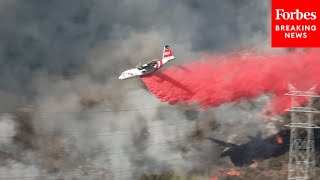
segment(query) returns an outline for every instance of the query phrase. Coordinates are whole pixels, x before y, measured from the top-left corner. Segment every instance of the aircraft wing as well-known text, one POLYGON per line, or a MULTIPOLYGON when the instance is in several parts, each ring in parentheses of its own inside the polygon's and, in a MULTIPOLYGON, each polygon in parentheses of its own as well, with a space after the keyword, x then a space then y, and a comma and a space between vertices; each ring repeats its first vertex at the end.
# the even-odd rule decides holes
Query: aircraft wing
POLYGON ((119 79, 124 80, 122 79, 127 79, 140 76, 151 73, 157 70, 152 66, 146 65, 142 65, 141 67, 135 68, 125 71, 120 75, 119 79))

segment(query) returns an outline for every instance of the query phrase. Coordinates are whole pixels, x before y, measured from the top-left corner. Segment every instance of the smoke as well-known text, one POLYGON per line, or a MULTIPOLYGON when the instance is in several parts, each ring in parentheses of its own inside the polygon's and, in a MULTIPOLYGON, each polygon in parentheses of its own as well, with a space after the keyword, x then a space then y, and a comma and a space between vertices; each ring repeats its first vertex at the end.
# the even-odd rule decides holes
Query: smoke
POLYGON ((0 117, 0 132, 2 133, 0 139, 0 147, 3 146, 10 144, 13 136, 15 135, 15 126, 14 121, 13 121, 11 116, 6 114, 1 116, 0 117))
MULTIPOLYGON (((135 0, 111 1, 95 0, 91 1, 81 0, 58 1, 48 0, 32 0, 28 1, 4 0, 0 3, 0 76, 1 112, 9 112, 9 116, 1 116, 0 128, 6 137, 0 141, 1 169, 5 172, 10 168, 12 173, 0 175, 6 177, 18 174, 14 177, 45 175, 49 178, 62 178, 93 179, 97 176, 101 178, 128 179, 158 169, 172 169, 206 171, 202 160, 218 161, 215 145, 198 141, 213 129, 210 128, 223 121, 225 117, 213 118, 215 114, 226 109, 218 109, 217 112, 197 113, 197 110, 166 106, 153 97, 139 80, 118 81, 118 77, 123 70, 155 58, 160 57, 163 45, 169 44, 179 59, 171 65, 193 61, 203 53, 242 48, 253 45, 263 49, 269 44, 263 43, 269 39, 269 4, 262 0, 246 1, 183 1, 135 0)), ((249 113, 243 113, 238 119, 246 119, 249 113)))
MULTIPOLYGON (((318 59, 319 55, 319 51, 309 51, 305 52, 295 52, 276 55, 271 55, 259 56, 254 54, 235 56, 226 56, 206 57, 204 61, 199 62, 195 62, 178 67, 174 67, 166 69, 164 71, 143 77, 142 79, 150 91, 154 93, 158 98, 171 104, 182 103, 198 103, 202 108, 217 107, 225 103, 238 102, 244 99, 249 99, 256 98, 264 94, 270 94, 274 96, 272 101, 268 109, 271 114, 275 115, 284 113, 286 109, 290 107, 290 99, 283 95, 289 91, 288 86, 290 82, 299 89, 306 90, 319 82, 317 65, 320 61, 318 59)), ((298 101, 302 103, 303 99, 298 101)))

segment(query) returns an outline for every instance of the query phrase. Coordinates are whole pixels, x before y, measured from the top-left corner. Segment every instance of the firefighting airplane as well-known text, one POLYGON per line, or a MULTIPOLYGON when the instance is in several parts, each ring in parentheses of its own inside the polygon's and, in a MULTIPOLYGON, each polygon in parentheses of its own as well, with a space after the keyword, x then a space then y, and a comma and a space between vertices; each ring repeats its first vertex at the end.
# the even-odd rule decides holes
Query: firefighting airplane
POLYGON ((154 72, 158 70, 165 64, 175 59, 171 50, 169 46, 165 44, 163 52, 163 56, 161 60, 157 60, 157 59, 151 61, 151 62, 141 65, 136 68, 130 69, 126 71, 123 72, 119 78, 121 80, 127 79, 144 75, 154 72))

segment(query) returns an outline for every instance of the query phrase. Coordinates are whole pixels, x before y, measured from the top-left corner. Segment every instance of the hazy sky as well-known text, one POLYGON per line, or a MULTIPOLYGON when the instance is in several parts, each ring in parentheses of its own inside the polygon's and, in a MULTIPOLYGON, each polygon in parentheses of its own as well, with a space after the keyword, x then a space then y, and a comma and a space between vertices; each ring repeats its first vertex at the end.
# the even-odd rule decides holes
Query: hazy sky
MULTIPOLYGON (((184 140, 188 138, 194 125, 193 120, 185 126, 167 126, 166 124, 188 121, 188 116, 178 108, 166 111, 159 109, 162 104, 149 92, 145 89, 139 80, 119 81, 118 76, 125 70, 139 63, 143 63, 161 56, 163 45, 170 44, 177 59, 172 65, 193 61, 203 53, 222 52, 256 46, 260 48, 269 47, 269 1, 260 0, 92 0, 0 0, 0 112, 11 111, 23 106, 32 105, 35 112, 31 117, 6 115, 0 117, 0 130, 5 129, 12 134, 0 142, 0 153, 5 152, 3 161, 2 172, 10 170, 11 174, 24 173, 40 175, 42 169, 46 173, 69 172, 82 173, 84 168, 96 166, 109 170, 133 165, 139 168, 129 170, 129 175, 145 173, 157 165, 167 165, 172 163, 160 161, 166 158, 181 158, 179 147, 166 145, 161 154, 145 146, 169 141, 184 140), (104 137, 90 137, 83 134, 76 134, 71 138, 54 138, 40 134, 61 134, 75 131, 90 132, 99 129, 110 132, 115 129, 130 129, 127 135, 104 137), (115 111, 110 113, 88 115, 76 113, 84 109, 95 110, 138 109, 142 107, 156 107, 150 111, 135 111, 127 113, 115 111), (118 155, 95 153, 99 147, 103 149, 122 149, 118 155), (65 111, 76 112, 57 116, 41 115, 40 111, 65 111), (55 148, 67 153, 56 153, 55 148), (123 151, 127 149, 134 149, 130 152, 123 151), (96 106, 89 106, 92 101, 96 106), (157 128, 149 128, 161 125, 157 128)), ((231 132, 240 132, 239 128, 254 124, 260 108, 252 110, 250 106, 245 104, 243 109, 229 105, 195 116, 198 121, 204 123, 198 127, 205 127, 209 131, 207 123, 221 120, 221 127, 217 132, 224 133, 229 123, 237 122, 238 126, 234 127, 231 132), (235 113, 226 116, 220 113, 236 109, 235 113)), ((189 149, 188 154, 195 155, 197 159, 184 159, 181 165, 174 166, 187 170, 197 170, 202 172, 205 168, 201 162, 209 159, 219 164, 218 153, 209 142, 197 143, 180 143, 182 148, 189 149)), ((119 172, 110 171, 113 177, 117 177, 119 172)), ((236 139, 245 139, 245 135, 236 139)), ((260 127, 259 123, 253 127, 260 127)), ((229 140, 235 138, 227 136, 229 140)))

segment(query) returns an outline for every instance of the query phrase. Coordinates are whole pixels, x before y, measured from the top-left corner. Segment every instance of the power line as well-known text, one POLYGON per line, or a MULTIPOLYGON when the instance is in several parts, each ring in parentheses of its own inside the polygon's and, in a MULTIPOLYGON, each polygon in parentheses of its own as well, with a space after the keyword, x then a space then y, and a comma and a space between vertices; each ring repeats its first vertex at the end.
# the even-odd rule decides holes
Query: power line
MULTIPOLYGON (((102 130, 98 131, 72 131, 69 133, 51 134, 53 133, 38 133, 34 135, 40 135, 48 137, 70 136, 78 135, 82 135, 82 134, 86 135, 97 136, 113 136, 118 132, 123 132, 115 135, 124 135, 132 133, 134 131, 131 129, 116 129, 118 130, 106 131, 102 130)), ((147 127, 145 128, 152 128, 170 126, 174 126, 184 124, 190 124, 193 122, 189 121, 181 121, 183 122, 171 123, 169 124, 155 125, 147 127)), ((0 138, 3 137, 8 137, 3 135, 14 135, 17 133, 11 132, 0 132, 0 138)), ((153 131, 155 132, 159 132, 160 130, 158 131, 153 131)), ((150 133, 152 132, 147 132, 150 133)))
MULTIPOLYGON (((39 173, 42 174, 46 174, 44 175, 39 175, 35 176, 25 177, 26 176, 33 175, 29 173, 19 173, 18 175, 22 176, 20 177, 1 177, 0 175, 0 179, 34 179, 42 177, 54 176, 69 175, 83 175, 80 173, 69 173, 63 172, 65 173, 55 174, 57 175, 52 175, 48 173, 39 173)), ((129 165, 120 166, 116 168, 99 170, 100 169, 94 170, 97 172, 89 175, 97 175, 99 172, 103 172, 105 174, 109 174, 114 173, 120 171, 136 168, 138 167, 133 164, 129 165)), ((160 162, 162 163, 174 161, 184 160, 184 158, 182 157, 180 158, 174 158, 162 161, 160 162)), ((165 165, 159 165, 157 166, 165 167, 169 167, 169 165, 163 166, 165 165)), ((194 157, 198 157, 195 155, 191 156, 188 158, 194 157)), ((77 170, 72 170, 75 171, 77 170)), ((15 175, 17 175, 16 173, 15 175)), ((101 175, 100 173, 99 175, 101 175)))
MULTIPOLYGON (((135 144, 128 144, 128 145, 117 148, 110 148, 95 150, 94 150, 89 153, 101 153, 108 152, 108 155, 115 154, 121 154, 122 149, 123 150, 127 150, 126 153, 131 152, 129 151, 134 151, 137 149, 134 147, 129 147, 135 144)), ((162 145, 162 146, 165 145, 175 144, 188 141, 188 139, 184 139, 182 140, 177 140, 162 142, 155 143, 143 145, 140 146, 144 148, 156 147, 162 145)), ((61 150, 63 151, 59 151, 53 152, 63 155, 72 155, 72 153, 68 152, 61 150)), ((174 131, 170 132, 167 132, 166 135, 173 134, 174 134, 174 131)), ((194 135, 189 135, 184 138, 194 137, 192 136, 194 135)), ((166 147, 164 147, 156 149, 157 150, 161 150, 165 148, 166 147)), ((188 129, 185 130, 192 130, 192 128, 188 129)), ((153 149, 147 149, 150 150, 155 150, 153 149)), ((85 154, 83 153, 78 153, 81 154, 85 154)), ((86 159, 85 157, 82 159, 86 159)))
MULTIPOLYGON (((130 168, 134 166, 130 165, 127 165, 125 166, 119 166, 122 168, 117 167, 119 168, 114 168, 110 170, 111 169, 106 170, 109 171, 113 172, 114 170, 118 170, 127 169, 122 167, 130 167, 130 168)), ((18 175, 29 175, 31 174, 24 173, 19 173, 18 175)), ((161 145, 161 143, 156 143, 158 144, 153 144, 153 146, 157 145, 161 145)), ((175 141, 178 142, 182 142, 187 140, 181 140, 179 141, 175 141)), ((167 161, 177 160, 177 159, 170 159, 167 161)), ((182 158, 177 158, 180 160, 184 159, 182 158)), ((173 142, 167 142, 170 143, 175 143, 173 142)), ((156 149, 159 150, 164 150, 162 149, 156 149)), ((0 175, 0 179, 2 178, 0 175)), ((85 158, 80 158, 83 159, 85 158)), ((16 173, 14 174, 17 175, 16 173)), ((164 160, 166 161, 168 160, 164 160)))
MULTIPOLYGON (((108 152, 108 155, 115 154, 121 154, 121 151, 124 150, 129 150, 125 153, 132 151, 134 151, 137 149, 134 147, 129 147, 135 144, 128 144, 128 145, 117 148, 111 148, 95 150, 90 152, 91 153, 99 153, 108 152)), ((163 142, 156 143, 144 145, 140 146, 146 148, 168 145, 172 144, 176 144, 182 142, 189 141, 186 139, 182 139, 184 140, 178 140, 163 142)), ((72 155, 72 153, 63 151, 56 151, 58 152, 53 152, 63 155, 72 155)), ((166 136, 170 135, 171 134, 176 134, 176 129, 174 129, 170 131, 166 131, 166 136)), ((166 150, 165 147, 160 147, 162 148, 152 149, 148 149, 149 151, 156 150, 162 150, 162 149, 166 150)), ((188 128, 186 129, 183 130, 189 131, 195 129, 193 128, 188 128)), ((189 135, 184 138, 193 137, 193 135, 189 135)), ((108 136, 114 136, 114 134, 110 135, 108 136)), ((155 131, 158 132, 162 132, 160 131, 155 131)), ((78 153, 81 154, 85 154, 83 153, 78 153)), ((86 159, 85 157, 82 159, 86 159)), ((155 133, 154 131, 153 133, 155 133)))
MULTIPOLYGON (((93 152, 91 153, 105 152, 109 151, 113 151, 114 152, 110 154, 117 154, 120 152, 116 152, 121 150, 124 149, 128 150, 132 150, 136 148, 131 148, 129 147, 135 144, 127 144, 129 145, 118 148, 112 148, 96 150, 93 152)), ((150 144, 143 147, 147 148, 152 146, 163 145, 164 145, 176 143, 185 141, 187 140, 176 140, 174 141, 165 142, 150 144)), ((153 126, 151 127, 156 127, 169 126, 185 124, 189 124, 191 122, 184 121, 186 122, 182 122, 176 123, 163 125, 153 126)), ((173 130, 166 131, 165 134, 167 136, 172 134, 176 134, 177 129, 171 129, 173 130)), ((115 135, 114 133, 116 132, 108 132, 113 134, 95 134, 95 136, 93 137, 100 136, 113 136, 115 135)), ((124 131, 122 134, 116 134, 117 135, 125 135, 131 133, 129 129, 127 130, 121 130, 124 131)), ((162 132, 162 130, 156 130, 158 131, 149 132, 147 133, 154 134, 160 132, 162 132)), ((193 128, 184 128, 185 131, 189 131, 195 129, 193 128)), ((71 153, 67 153, 63 151, 62 150, 61 154, 71 155, 71 153)), ((55 136, 48 136, 51 137, 57 137, 55 136)), ((61 138, 66 138, 64 137, 58 137, 61 138)), ((69 134, 67 135, 71 135, 73 134, 69 134)), ((191 136, 186 136, 189 137, 191 136)), ((179 128, 181 128, 180 126, 179 128)), ((4 134, 3 132, 2 134, 4 134)), ((44 133, 43 135, 45 135, 44 133)), ((4 137, 3 135, 2 137, 4 137)))
MULTIPOLYGON (((47 137, 48 136, 71 136, 77 134, 93 135, 95 136, 100 135, 97 133, 106 133, 125 132, 121 134, 128 134, 128 131, 132 131, 129 129, 116 129, 118 130, 108 131, 92 131, 88 132, 78 131, 72 131, 72 133, 55 135, 51 134, 47 134, 47 137)), ((117 111, 98 111, 84 112, 87 113, 97 113, 114 112, 133 111, 152 110, 154 109, 149 108, 146 108, 142 109, 124 109, 117 111)), ((0 179, 36 179, 44 177, 49 177, 47 176, 51 174, 45 174, 47 175, 42 175, 26 177, 25 176, 21 177, 0 177, 0 179)), ((184 124, 188 124, 191 122, 186 121, 185 122, 181 122, 168 124, 157 125, 146 127, 149 128, 159 127, 168 126, 172 126, 184 124)), ((157 143, 146 146, 148 147, 155 146, 159 145, 176 143, 181 142, 186 140, 177 140, 179 141, 174 141, 162 143, 157 143)), ((44 113, 44 114, 48 113, 48 115, 52 115, 50 113, 56 114, 77 113, 84 113, 82 112, 38 112, 40 113, 44 113)), ((116 168, 116 169, 106 170, 107 171, 114 171, 117 169, 121 170, 124 168, 116 168)), ((122 147, 117 149, 119 150, 120 149, 128 149, 128 147, 122 147)), ((104 152, 113 149, 106 149, 104 150, 103 150, 99 152, 104 152)), ((114 150, 112 151, 115 151, 111 154, 114 154, 118 151, 114 150)), ((128 167, 132 168, 136 166, 128 166, 128 167)), ((5 133, 0 133, 1 134, 8 134, 10 133, 5 133)), ((57 175, 53 175, 56 176, 61 176, 61 174, 57 175)), ((66 173, 66 175, 70 175, 72 174, 66 173)), ((176 110, 171 108, 170 108, 170 110, 176 110)), ((105 134, 99 134, 105 136, 106 136, 105 134)), ((106 135, 110 136, 115 135, 113 134, 112 135, 106 135)), ((46 134, 42 134, 42 135, 46 135, 46 134)), ((70 154, 71 156, 71 153, 67 153, 70 154)), ((169 108, 164 108, 167 109, 169 108)), ((153 132, 148 132, 151 133, 153 132)), ((178 159, 173 159, 176 160, 178 159)))
MULTIPOLYGON (((161 145, 166 145, 173 144, 186 141, 188 140, 177 140, 175 141, 165 142, 150 144, 144 147, 153 147, 161 145)), ((100 152, 104 152, 110 150, 114 151, 114 152, 110 154, 115 154, 119 153, 119 150, 122 149, 128 149, 132 150, 135 148, 122 147, 120 148, 115 149, 117 150, 107 149, 98 151, 100 152)), ((35 176, 37 177, 32 176, 30 177, 13 177, 9 178, 10 179, 25 179, 40 178, 45 176, 35 176)), ((61 152, 61 154, 71 155, 71 153, 69 153, 61 152)), ((165 150, 167 149, 159 148, 157 149, 152 149, 155 150, 165 150)), ((8 179, 8 178, 6 178, 0 177, 0 179, 8 179)), ((113 170, 112 168, 111 172, 113 170)))
MULTIPOLYGON (((137 150, 135 147, 123 146, 122 147, 116 148, 102 149, 91 152, 89 153, 99 153, 108 152, 108 155, 115 154, 121 154, 121 150, 128 150, 124 153, 128 153, 128 152, 137 150)), ((183 142, 189 141, 188 139, 185 139, 181 140, 177 140, 164 142, 149 144, 141 147, 146 148, 155 147, 159 146, 175 144, 183 142)), ((62 155, 72 155, 72 153, 63 151, 59 151, 55 153, 59 153, 62 155)), ((166 147, 160 147, 162 148, 154 149, 148 149, 149 151, 158 150, 168 150, 164 148, 166 147)), ((188 135, 190 136, 186 136, 186 138, 193 137, 193 135, 188 135)), ((78 153, 81 154, 85 154, 83 153, 78 153)), ((129 144, 132 145, 134 144, 129 144)))
MULTIPOLYGON (((0 176, 0 179, 36 179, 44 177, 52 176, 57 177, 55 176, 68 175, 72 175, 83 176, 83 174, 77 173, 70 173, 58 174, 54 175, 52 174, 46 173, 42 175, 32 176, 30 176, 32 174, 22 174, 22 173, 18 175, 22 175, 19 177, 8 177, 0 176), (25 176, 29 176, 27 177, 25 176)), ((108 170, 108 169, 103 170, 105 171, 100 170, 96 170, 99 172, 103 172, 103 174, 109 174, 120 171, 127 170, 139 167, 140 166, 129 165, 127 166, 121 166, 117 168, 113 168, 108 170)), ((184 158, 172 158, 174 159, 170 159, 162 161, 162 163, 174 161, 184 160, 184 158)), ((162 169, 164 167, 169 167, 169 165, 161 165, 162 169)), ((194 155, 192 156, 188 157, 198 157, 194 155)), ((94 174, 90 174, 90 175, 94 175, 94 174)), ((97 175, 99 174, 95 173, 97 175)), ((99 175, 101 175, 100 173, 99 175)))
MULTIPOLYGON (((62 133, 58 135, 69 135, 73 133, 77 134, 79 133, 80 134, 87 134, 104 133, 110 133, 123 132, 132 131, 132 129, 131 129, 125 128, 127 129, 115 129, 111 131, 100 130, 98 131, 71 131, 72 133, 62 133)), ((147 126, 148 130, 151 128, 155 128, 168 126, 172 126, 184 124, 189 124, 192 122, 188 121, 180 121, 182 122, 178 122, 166 124, 157 125, 147 126)))
MULTIPOLYGON (((50 115, 67 114, 78 114, 76 113, 83 114, 87 114, 102 113, 119 112, 128 112, 141 111, 158 110, 178 110, 178 109, 170 107, 141 107, 143 108, 127 109, 109 110, 105 110, 87 111, 51 111, 53 112, 47 111, 37 111, 33 112, 31 109, 30 112, 25 112, 28 113, 33 113, 41 115, 50 115)), ((4 112, 6 111, 1 111, 0 114, 12 114, 19 113, 19 111, 11 111, 4 112)))

